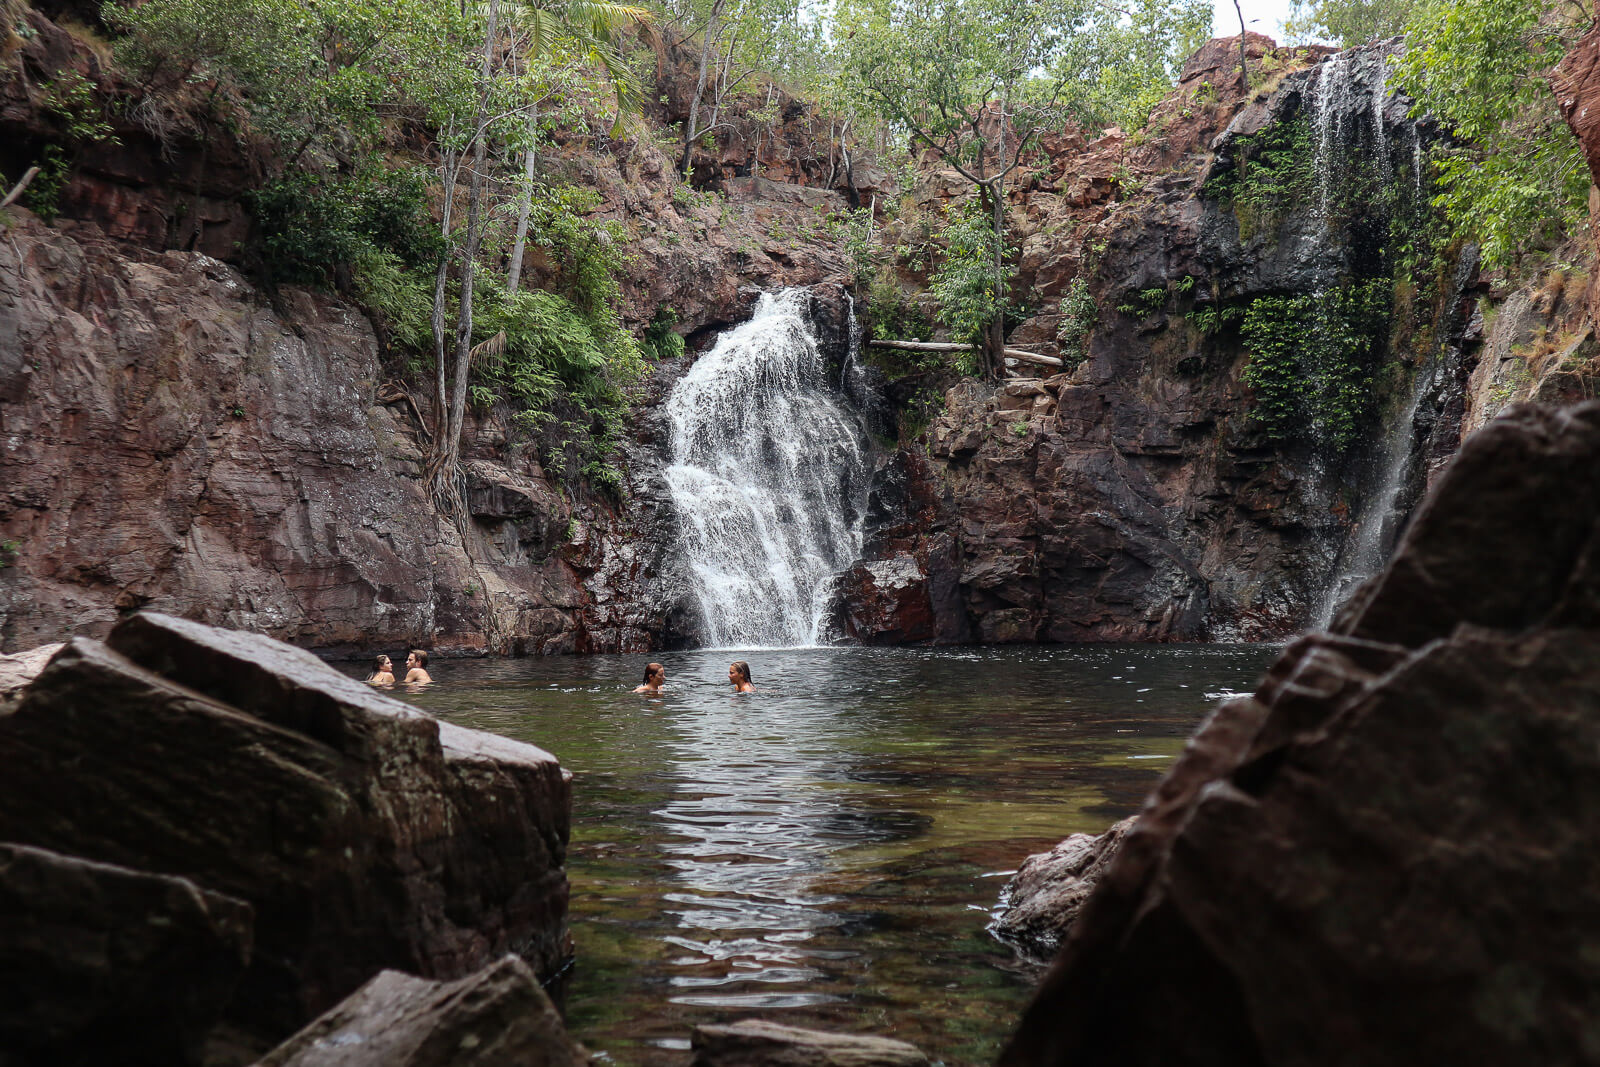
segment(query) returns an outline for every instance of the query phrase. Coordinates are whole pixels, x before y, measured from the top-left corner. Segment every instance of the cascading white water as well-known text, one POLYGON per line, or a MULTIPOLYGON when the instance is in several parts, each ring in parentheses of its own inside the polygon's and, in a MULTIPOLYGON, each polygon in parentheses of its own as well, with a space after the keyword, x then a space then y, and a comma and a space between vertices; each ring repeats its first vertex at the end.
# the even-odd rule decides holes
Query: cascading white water
POLYGON ((1427 367, 1416 372, 1408 405, 1383 438, 1374 463, 1381 477, 1363 508, 1353 537, 1348 540, 1338 566, 1317 608, 1315 629, 1328 629, 1338 609, 1356 588, 1383 568, 1393 547, 1398 526, 1406 518, 1402 504, 1407 486, 1415 435, 1414 426, 1421 403, 1432 383, 1427 367))
MULTIPOLYGON (((1404 193, 1410 191, 1412 211, 1425 204, 1423 135, 1416 122, 1405 120, 1388 77, 1389 60, 1404 44, 1394 41, 1338 52, 1319 65, 1304 98, 1313 132, 1314 168, 1321 219, 1332 229, 1348 225, 1347 211, 1335 210, 1335 201, 1347 197, 1351 179, 1376 170, 1378 196, 1352 212, 1370 223, 1373 211, 1390 211, 1390 227, 1404 193)), ((1408 402, 1386 423, 1370 450, 1370 483, 1357 512, 1357 524, 1344 543, 1316 608, 1315 625, 1325 629, 1350 593, 1384 566, 1404 520, 1418 467, 1416 460, 1431 422, 1421 408, 1440 383, 1449 352, 1428 352, 1414 373, 1408 402)), ((1454 291, 1458 297, 1471 275, 1458 270, 1454 291)))
POLYGON ((1365 118, 1371 125, 1372 144, 1378 149, 1372 155, 1385 185, 1392 179, 1393 165, 1386 148, 1386 125, 1385 112, 1391 91, 1387 81, 1389 48, 1367 47, 1344 50, 1329 57, 1316 70, 1306 99, 1313 131, 1314 169, 1320 214, 1328 220, 1333 193, 1342 179, 1341 166, 1346 162, 1345 147, 1355 138, 1357 125, 1365 118))
POLYGON ((839 574, 860 555, 870 471, 869 441, 865 421, 828 379, 825 362, 807 313, 808 294, 802 289, 762 295, 750 320, 724 333, 675 386, 664 405, 671 425, 670 464, 664 473, 679 520, 681 546, 693 597, 700 606, 707 643, 723 647, 798 647, 821 642, 831 594, 839 574))

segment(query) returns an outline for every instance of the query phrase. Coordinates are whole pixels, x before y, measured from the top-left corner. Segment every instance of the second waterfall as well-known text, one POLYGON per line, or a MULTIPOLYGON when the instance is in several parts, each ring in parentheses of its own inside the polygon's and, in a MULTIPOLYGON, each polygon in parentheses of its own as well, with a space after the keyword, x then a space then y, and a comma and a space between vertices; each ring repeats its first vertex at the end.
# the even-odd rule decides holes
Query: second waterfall
POLYGON ((836 577, 860 555, 871 464, 867 424, 831 376, 808 311, 811 296, 803 289, 762 295, 750 320, 724 333, 672 389, 665 406, 670 425, 670 457, 665 476, 679 522, 681 545, 692 597, 700 609, 706 644, 723 647, 795 647, 821 643, 836 577))

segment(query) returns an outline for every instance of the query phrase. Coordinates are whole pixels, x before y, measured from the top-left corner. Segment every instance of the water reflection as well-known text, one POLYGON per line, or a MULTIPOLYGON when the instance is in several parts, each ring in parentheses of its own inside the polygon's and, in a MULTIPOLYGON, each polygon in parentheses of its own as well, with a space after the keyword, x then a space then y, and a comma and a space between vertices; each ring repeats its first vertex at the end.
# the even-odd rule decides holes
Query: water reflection
POLYGON ((947 1064, 990 1062, 1036 975, 983 931, 1004 876, 1025 855, 1076 831, 1098 831, 1133 809, 1213 702, 1207 694, 1249 689, 1273 651, 1262 647, 1096 646, 1060 649, 818 650, 660 653, 670 681, 661 696, 634 695, 643 656, 439 664, 437 689, 410 699, 454 720, 533 741, 557 754, 575 775, 573 848, 568 859, 578 963, 568 1000, 569 1020, 581 1039, 623 1064, 679 1064, 688 1026, 768 1013, 796 1025, 876 1030, 919 1043, 947 1064), (728 661, 750 659, 759 690, 735 697, 727 680, 728 661))

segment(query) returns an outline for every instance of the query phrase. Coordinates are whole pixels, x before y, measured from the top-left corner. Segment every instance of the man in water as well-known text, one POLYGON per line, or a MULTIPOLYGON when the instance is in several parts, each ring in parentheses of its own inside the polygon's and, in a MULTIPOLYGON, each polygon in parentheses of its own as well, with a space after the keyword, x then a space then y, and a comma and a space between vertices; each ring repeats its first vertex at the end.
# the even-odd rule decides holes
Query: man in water
POLYGON ((647 694, 659 694, 665 681, 666 676, 664 666, 656 662, 650 662, 645 669, 643 684, 636 687, 632 692, 647 694))
POLYGON ((404 680, 406 684, 427 684, 433 682, 426 668, 428 654, 425 650, 415 649, 410 652, 406 662, 407 672, 404 680))

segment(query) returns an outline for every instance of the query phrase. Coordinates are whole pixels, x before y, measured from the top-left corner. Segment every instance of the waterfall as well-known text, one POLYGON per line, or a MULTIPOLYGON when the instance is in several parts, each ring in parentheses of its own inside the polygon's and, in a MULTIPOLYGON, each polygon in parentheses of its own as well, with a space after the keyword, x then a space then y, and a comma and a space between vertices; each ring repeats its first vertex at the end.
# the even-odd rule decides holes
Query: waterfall
POLYGON ((1326 630, 1330 625, 1337 610, 1358 586, 1383 568, 1398 538, 1399 531, 1408 513, 1407 502, 1416 443, 1419 436, 1416 426, 1419 410, 1432 384, 1432 377, 1427 367, 1416 370, 1410 399, 1401 416, 1389 426, 1374 456, 1374 466, 1380 474, 1359 516, 1357 528, 1349 539, 1317 608, 1314 628, 1326 630))
POLYGON ((1391 93, 1388 83, 1388 59, 1396 46, 1384 44, 1343 50, 1327 58, 1316 68, 1306 99, 1313 132, 1314 158, 1313 166, 1320 216, 1329 221, 1334 192, 1348 175, 1352 163, 1360 164, 1348 149, 1364 133, 1370 133, 1373 158, 1364 162, 1377 165, 1382 185, 1390 183, 1395 169, 1389 153, 1386 110, 1391 93), (1371 126, 1369 131, 1359 129, 1364 124, 1371 126))
MULTIPOLYGON (((1340 277, 1370 276, 1388 268, 1387 249, 1400 227, 1411 225, 1427 208, 1422 131, 1408 115, 1409 104, 1388 82, 1389 59, 1404 45, 1390 40, 1332 54, 1315 69, 1302 99, 1312 131, 1316 207, 1320 220, 1337 241, 1340 277)), ((1419 355, 1405 399, 1389 404, 1390 417, 1365 452, 1355 526, 1344 538, 1314 610, 1314 626, 1325 629, 1350 592, 1384 567, 1415 497, 1429 435, 1438 422, 1442 391, 1454 365, 1451 345, 1461 332, 1450 311, 1440 333, 1445 346, 1419 355)), ((1318 455, 1311 462, 1318 482, 1336 467, 1330 457, 1318 455)), ((1456 300, 1471 276, 1456 278, 1456 300)))
MULTIPOLYGON (((673 388, 664 405, 670 425, 670 460, 664 476, 678 517, 680 545, 692 597, 700 609, 707 644, 725 647, 795 647, 820 643, 836 577, 860 555, 871 465, 866 422, 830 378, 814 328, 807 315, 809 296, 804 289, 762 295, 750 320, 724 333, 673 388)), ((855 372, 853 350, 843 370, 846 383, 855 372)))

